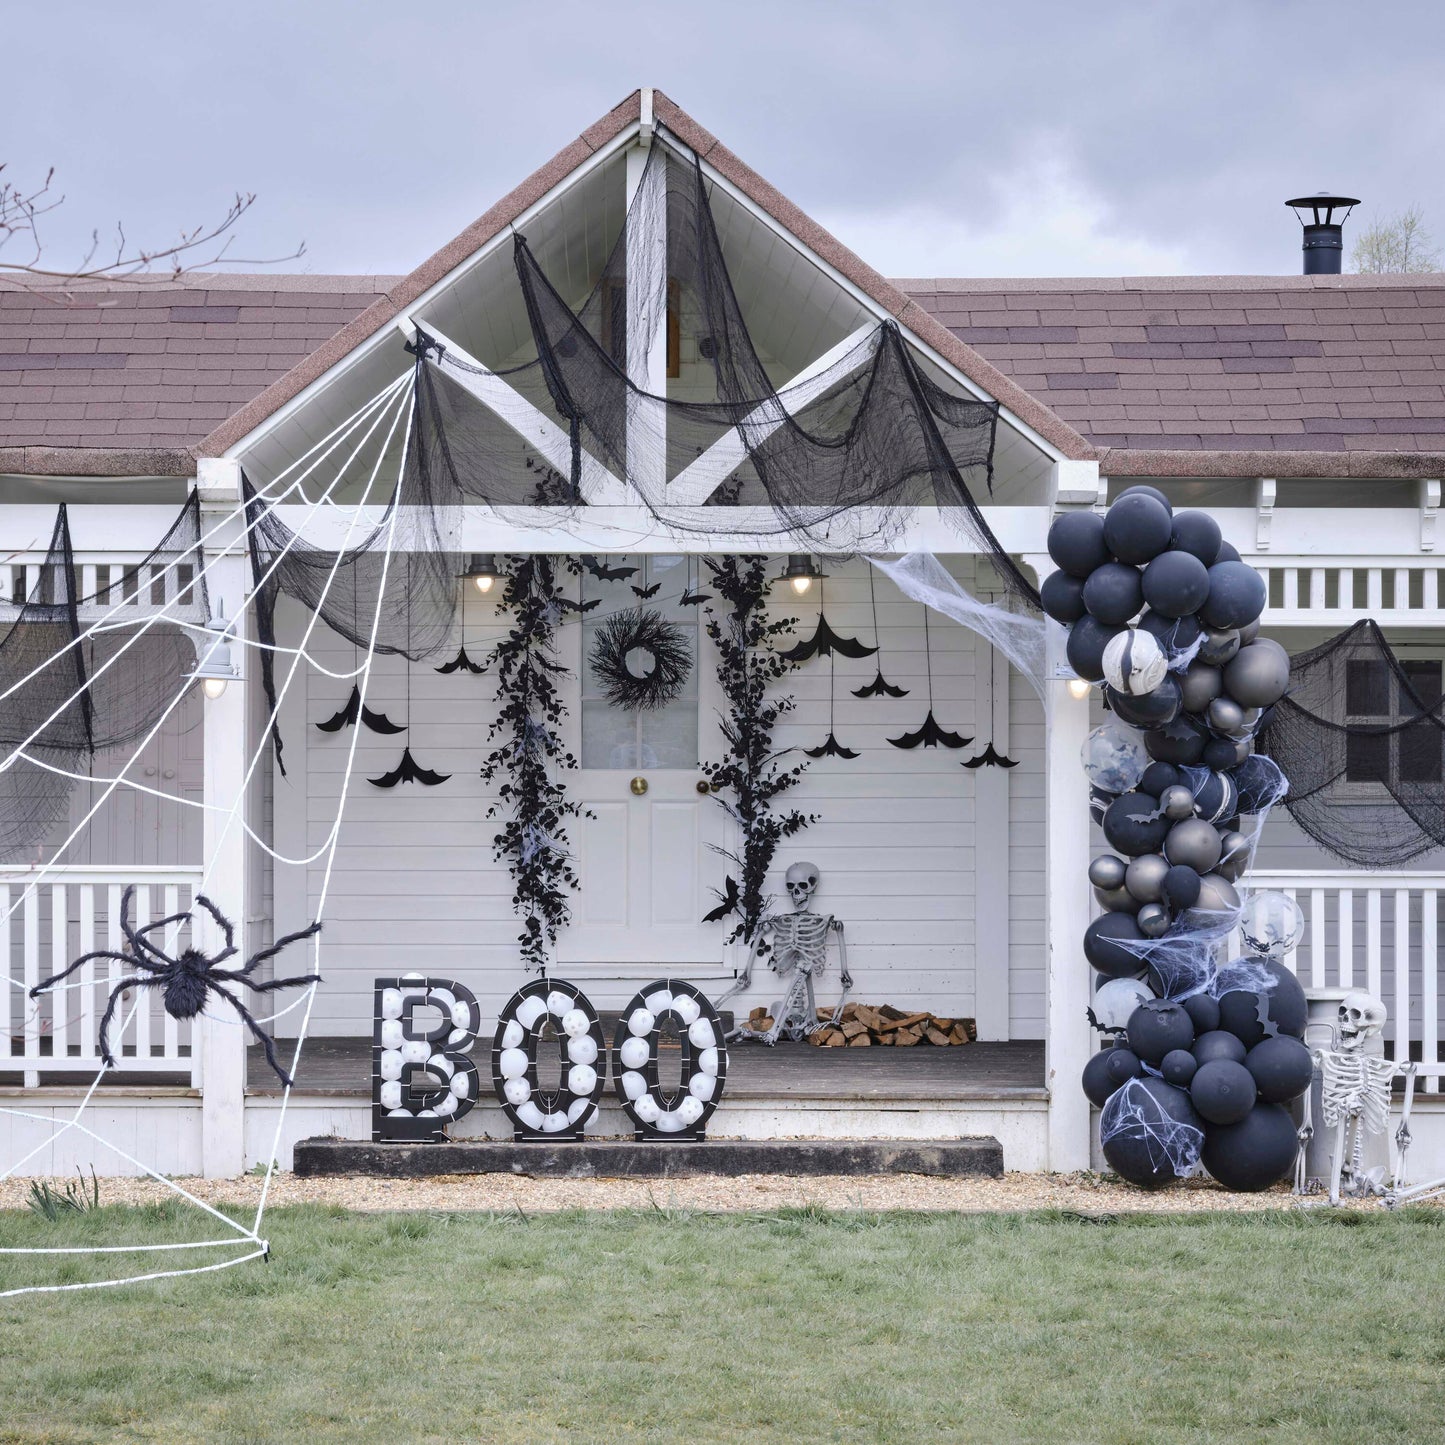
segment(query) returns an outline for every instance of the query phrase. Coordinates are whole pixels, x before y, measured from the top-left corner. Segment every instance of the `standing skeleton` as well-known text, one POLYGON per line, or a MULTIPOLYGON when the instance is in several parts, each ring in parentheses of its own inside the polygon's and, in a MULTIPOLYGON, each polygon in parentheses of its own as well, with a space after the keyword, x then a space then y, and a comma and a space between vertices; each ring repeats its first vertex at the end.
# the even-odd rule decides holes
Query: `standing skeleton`
MULTIPOLYGON (((1313 1050, 1313 1060, 1322 1077, 1321 1097, 1323 1125, 1336 1131, 1331 1153, 1329 1195, 1331 1204, 1339 1205, 1342 1189, 1355 1198, 1374 1191, 1384 1192, 1379 1183, 1363 1170, 1364 1135, 1383 1133, 1387 1127, 1393 1081, 1399 1067, 1396 1061, 1365 1054, 1365 1045, 1384 1028, 1386 1009, 1382 1001, 1363 990, 1353 990, 1339 1002, 1336 1026, 1336 1048, 1313 1050)), ((1305 1192, 1305 1147, 1314 1134, 1310 1092, 1304 1095, 1304 1119, 1299 1131, 1301 1146, 1296 1169, 1296 1191, 1305 1192)))
POLYGON ((852 981, 848 966, 843 922, 812 911, 809 906, 818 887, 821 873, 816 864, 795 863, 786 870, 785 881, 794 911, 790 914, 775 914, 765 919, 732 994, 750 987, 752 967, 766 946, 770 968, 788 978, 784 996, 771 1006, 772 1024, 767 1030, 755 1030, 741 1024, 730 1037, 751 1038, 772 1046, 782 1037, 800 1041, 821 1026, 817 1016, 814 979, 826 970, 829 933, 836 934, 843 993, 830 1021, 837 1022, 852 981))

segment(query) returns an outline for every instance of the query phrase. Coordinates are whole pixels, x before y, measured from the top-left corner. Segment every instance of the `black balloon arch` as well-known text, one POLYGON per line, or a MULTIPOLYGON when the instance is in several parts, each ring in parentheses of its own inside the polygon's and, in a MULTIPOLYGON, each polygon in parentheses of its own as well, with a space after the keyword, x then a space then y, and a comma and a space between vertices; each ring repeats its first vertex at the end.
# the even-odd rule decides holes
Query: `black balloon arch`
POLYGON ((1090 733, 1083 752, 1095 813, 1110 849, 1093 859, 1088 873, 1103 911, 1086 930, 1082 952, 1100 977, 1090 1018, 1108 1040, 1083 1071, 1083 1090, 1099 1109, 1104 1157, 1118 1174, 1141 1187, 1158 1187, 1203 1167, 1228 1189, 1259 1190, 1280 1181, 1293 1166, 1298 1137, 1286 1105, 1308 1089, 1313 1068, 1303 1043, 1307 1006, 1302 988, 1280 959, 1302 934, 1302 916, 1287 895, 1264 892, 1242 900, 1235 887, 1249 867, 1263 817, 1288 787, 1279 767, 1254 751, 1256 737, 1289 687, 1289 657, 1278 643, 1257 636, 1267 590, 1206 512, 1174 511, 1162 492, 1141 485, 1124 491, 1103 515, 1087 510, 1059 516, 1047 545, 1057 568, 1040 590, 1046 612, 1069 629, 1066 657, 1079 677, 1099 685, 1112 718, 1090 733), (1236 928, 1245 940, 1245 955, 1222 962, 1236 928))

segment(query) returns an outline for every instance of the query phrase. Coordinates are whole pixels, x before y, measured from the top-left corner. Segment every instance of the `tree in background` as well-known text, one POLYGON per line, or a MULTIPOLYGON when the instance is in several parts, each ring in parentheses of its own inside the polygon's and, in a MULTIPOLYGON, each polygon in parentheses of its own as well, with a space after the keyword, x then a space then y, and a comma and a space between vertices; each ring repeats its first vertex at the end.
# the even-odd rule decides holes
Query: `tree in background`
POLYGON ((1431 235, 1425 225, 1423 213, 1418 206, 1412 205, 1390 217, 1374 222, 1357 235, 1351 254, 1351 269, 1360 274, 1412 274, 1435 273, 1440 270, 1440 252, 1431 246, 1431 235))

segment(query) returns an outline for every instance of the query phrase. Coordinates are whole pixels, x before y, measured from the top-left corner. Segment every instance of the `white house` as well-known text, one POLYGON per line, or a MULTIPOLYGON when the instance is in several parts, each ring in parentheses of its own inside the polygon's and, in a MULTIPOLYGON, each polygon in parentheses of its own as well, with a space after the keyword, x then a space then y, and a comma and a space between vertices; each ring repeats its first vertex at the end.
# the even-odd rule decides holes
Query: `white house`
MULTIPOLYGON (((1270 589, 1264 629, 1296 653, 1369 616, 1438 692, 1445 647, 1436 528, 1445 455, 1445 284, 1437 277, 1290 276, 1010 281, 884 279, 820 228, 658 91, 637 91, 407 277, 205 276, 50 293, 0 288, 0 589, 26 597, 65 501, 83 597, 94 595, 151 550, 198 488, 209 596, 232 612, 253 587, 240 485, 269 494, 305 475, 275 514, 311 546, 334 546, 383 520, 393 472, 365 497, 342 472, 356 414, 387 429, 403 414, 418 330, 470 364, 479 407, 564 473, 566 429, 505 377, 530 340, 513 266, 517 234, 570 307, 591 296, 658 147, 702 174, 739 310, 773 387, 806 384, 892 321, 914 365, 954 395, 998 404, 991 482, 974 490, 991 534, 1036 582, 1052 569, 1044 538, 1059 509, 1093 507, 1141 479, 1212 514, 1270 589)), ((987 641, 905 595, 861 556, 830 558, 815 528, 794 532, 717 496, 717 476, 675 465, 660 479, 678 526, 601 457, 587 456, 585 507, 468 505, 458 523, 465 553, 583 555, 637 571, 621 583, 583 576, 581 601, 661 582, 657 603, 687 637, 697 663, 681 696, 645 723, 604 707, 584 662, 588 613, 561 626, 570 794, 594 815, 569 824, 579 887, 551 964, 607 1011, 669 972, 723 994, 743 961, 724 921, 705 922, 728 868, 712 845, 736 846, 700 766, 720 755, 718 676, 699 608, 681 605, 683 588, 707 592, 706 556, 820 554, 823 577, 806 594, 775 587, 771 610, 879 647, 864 659, 815 659, 784 682, 798 702, 778 733, 785 746, 815 748, 830 731, 855 757, 818 757, 789 798, 817 820, 777 851, 771 885, 799 858, 822 868, 821 907, 845 921, 855 997, 976 1019, 978 1044, 950 1050, 806 1052, 795 1065, 739 1056, 714 1132, 753 1135, 997 1135, 1010 1168, 1073 1170, 1090 1164, 1090 1110, 1077 1081, 1094 1042, 1085 1013, 1091 982, 1078 942, 1092 914, 1087 786, 1078 761, 1091 709, 1055 667, 1042 699, 987 641), (891 746, 931 711, 967 748, 891 746), (906 696, 855 697, 879 668, 906 696), (961 767, 988 747, 1017 765, 961 767)), ((276 645, 310 654, 281 692, 284 776, 267 742, 255 614, 233 615, 240 677, 213 699, 192 688, 145 743, 99 753, 52 833, 0 867, 0 956, 8 962, 8 1050, 0 1060, 0 1167, 30 1154, 24 1173, 64 1173, 77 1162, 226 1176, 269 1158, 281 1101, 274 1080, 225 1011, 192 1029, 145 995, 99 1088, 96 1025, 114 975, 101 963, 61 1002, 31 1002, 26 990, 90 948, 117 947, 120 891, 134 882, 143 920, 184 910, 200 885, 241 931, 246 955, 323 914, 321 974, 279 1151, 313 1134, 368 1135, 373 980, 413 969, 466 982, 489 1020, 524 981, 510 872, 493 854, 495 788, 478 774, 496 707, 496 678, 378 654, 369 672, 368 703, 407 732, 317 728, 346 704, 358 650, 291 596, 276 611, 276 645), (375 788, 406 747, 445 784, 375 788), (88 1133, 58 1128, 85 1098, 88 1133)), ((1310 987, 1365 984, 1390 1005, 1387 1050, 1436 1064, 1440 1037, 1440 854, 1387 874, 1342 867, 1280 814, 1270 820, 1252 882, 1292 892, 1310 925, 1292 965, 1310 987)), ((913 507, 887 550, 934 552, 969 594, 1000 595, 989 558, 936 508, 913 507)), ((657 345, 629 350, 628 373, 643 393, 683 400, 709 357, 659 324, 657 345)), ((667 308, 666 232, 637 235, 627 279, 667 308)), ((491 599, 466 588, 456 645, 483 659, 503 628, 491 599)), ((1418 1157, 1445 1158, 1438 1078, 1426 1077, 1415 1117, 1418 1157)), ((139 618, 174 601, 178 583, 158 573, 111 606, 139 618)), ((642 407, 628 421, 629 448, 666 422, 642 407)), ((460 1129, 499 1132, 501 1114, 485 1103, 460 1129)), ((762 970, 729 1007, 768 1003, 762 970)), ((375 461, 395 461, 402 432, 379 431, 375 461)), ((267 1026, 293 1039, 304 1015, 293 1009, 267 1026)))

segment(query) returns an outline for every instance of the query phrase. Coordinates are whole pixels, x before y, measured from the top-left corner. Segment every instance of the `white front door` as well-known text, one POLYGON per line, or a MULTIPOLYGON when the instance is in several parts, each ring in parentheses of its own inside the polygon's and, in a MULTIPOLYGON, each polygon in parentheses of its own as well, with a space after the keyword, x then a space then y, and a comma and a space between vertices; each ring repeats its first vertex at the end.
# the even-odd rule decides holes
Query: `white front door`
POLYGON ((649 975, 662 965, 719 965, 730 923, 703 923, 728 868, 712 847, 725 841, 725 814, 707 789, 699 761, 718 757, 716 672, 700 609, 681 600, 699 565, 682 557, 633 555, 596 558, 607 570, 638 569, 626 577, 599 579, 590 572, 584 576, 583 601, 599 600, 601 605, 583 615, 577 675, 581 680, 577 751, 581 770, 568 779, 568 788, 594 816, 573 824, 581 889, 573 903, 573 922, 559 938, 558 963, 636 964, 649 975), (683 691, 668 705, 653 711, 623 709, 605 699, 590 657, 598 632, 608 619, 634 608, 652 610, 683 631, 694 661, 683 691), (633 590, 657 586, 654 595, 640 599, 633 590))

